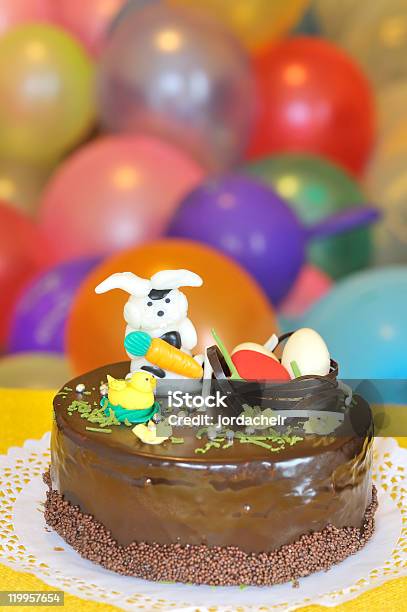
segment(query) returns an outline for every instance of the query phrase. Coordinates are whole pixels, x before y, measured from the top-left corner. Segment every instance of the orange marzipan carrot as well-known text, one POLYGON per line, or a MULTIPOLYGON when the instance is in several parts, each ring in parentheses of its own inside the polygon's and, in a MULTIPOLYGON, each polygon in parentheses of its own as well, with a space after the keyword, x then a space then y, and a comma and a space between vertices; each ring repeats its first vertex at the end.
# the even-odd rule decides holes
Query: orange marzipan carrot
POLYGON ((145 355, 147 360, 162 368, 190 378, 200 379, 203 375, 203 369, 193 357, 181 351, 159 338, 153 338, 150 347, 145 355))

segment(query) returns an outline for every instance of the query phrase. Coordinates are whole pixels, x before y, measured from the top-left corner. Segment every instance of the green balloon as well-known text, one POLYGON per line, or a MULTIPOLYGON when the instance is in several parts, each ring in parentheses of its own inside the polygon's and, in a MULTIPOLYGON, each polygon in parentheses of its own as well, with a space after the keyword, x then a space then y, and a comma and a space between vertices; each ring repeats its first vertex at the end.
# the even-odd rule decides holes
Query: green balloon
MULTIPOLYGON (((365 198, 355 180, 339 167, 323 159, 314 156, 288 154, 268 157, 245 166, 244 170, 254 175, 270 186, 286 200, 290 203, 305 225, 312 225, 333 213, 365 202, 365 198)), ((332 278, 337 279, 369 265, 372 251, 371 233, 369 228, 359 228, 333 238, 315 240, 308 246, 308 257, 310 261, 324 271, 332 278)))

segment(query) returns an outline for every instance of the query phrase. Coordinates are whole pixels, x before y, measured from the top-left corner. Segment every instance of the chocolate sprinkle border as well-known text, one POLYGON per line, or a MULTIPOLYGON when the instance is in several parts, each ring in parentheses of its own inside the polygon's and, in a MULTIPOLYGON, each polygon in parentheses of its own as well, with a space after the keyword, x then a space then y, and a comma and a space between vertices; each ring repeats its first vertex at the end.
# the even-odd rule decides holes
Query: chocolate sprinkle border
POLYGON ((303 535, 296 541, 271 552, 257 553, 247 553, 236 547, 209 547, 205 545, 197 545, 133 543, 125 547, 119 545, 112 537, 109 531, 92 516, 82 513, 78 507, 65 500, 61 494, 51 488, 49 471, 43 477, 49 488, 45 505, 45 522, 83 557, 116 573, 154 581, 177 582, 217 586, 270 585, 292 581, 295 586, 298 579, 321 570, 326 571, 349 556, 360 551, 374 533, 374 515, 378 505, 376 487, 372 488, 372 500, 365 513, 362 528, 349 527, 337 528, 330 524, 321 531, 303 535))

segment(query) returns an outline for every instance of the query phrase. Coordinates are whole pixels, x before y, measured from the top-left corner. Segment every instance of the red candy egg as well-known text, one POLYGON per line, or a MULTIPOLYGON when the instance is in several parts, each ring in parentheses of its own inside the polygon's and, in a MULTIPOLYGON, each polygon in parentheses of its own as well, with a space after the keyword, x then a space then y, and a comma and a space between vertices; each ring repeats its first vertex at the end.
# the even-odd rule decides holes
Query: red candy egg
POLYGON ((254 345, 254 343, 246 343, 236 347, 232 353, 231 358, 240 376, 247 380, 289 381, 291 378, 287 370, 277 359, 275 355, 260 345, 254 345))

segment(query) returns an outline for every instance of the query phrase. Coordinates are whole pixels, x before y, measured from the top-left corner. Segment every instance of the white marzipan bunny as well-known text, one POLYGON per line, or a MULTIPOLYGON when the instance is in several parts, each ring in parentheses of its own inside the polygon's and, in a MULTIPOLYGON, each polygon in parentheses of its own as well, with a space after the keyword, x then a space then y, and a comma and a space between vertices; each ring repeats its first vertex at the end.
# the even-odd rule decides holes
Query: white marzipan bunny
MULTIPOLYGON (((110 276, 95 288, 96 293, 100 294, 115 289, 121 289, 129 293, 130 297, 124 308, 124 318, 127 324, 125 336, 134 331, 142 330, 154 337, 161 337, 185 352, 190 353, 197 343, 197 335, 194 325, 188 317, 188 302, 186 296, 178 289, 183 286, 198 287, 204 283, 197 274, 187 270, 163 270, 153 275, 150 280, 141 278, 130 272, 117 273, 110 276)), ((131 360, 131 372, 137 371, 141 369, 149 371, 158 377, 163 379, 167 375, 172 378, 183 378, 173 373, 164 371, 151 364, 143 357, 135 357, 128 353, 131 360)))

